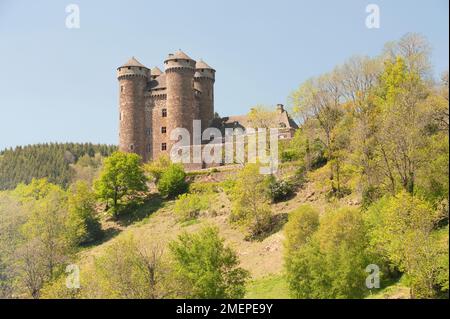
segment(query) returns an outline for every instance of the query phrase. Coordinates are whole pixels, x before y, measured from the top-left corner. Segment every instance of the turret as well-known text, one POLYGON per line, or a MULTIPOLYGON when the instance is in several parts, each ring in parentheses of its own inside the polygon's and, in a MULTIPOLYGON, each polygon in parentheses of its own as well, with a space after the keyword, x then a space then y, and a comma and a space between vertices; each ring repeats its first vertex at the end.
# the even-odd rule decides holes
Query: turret
POLYGON ((144 162, 150 155, 147 147, 145 135, 145 101, 144 94, 151 71, 133 57, 127 63, 117 68, 117 75, 120 87, 119 100, 119 150, 125 152, 132 152, 141 156, 144 162))
POLYGON ((195 119, 197 111, 195 108, 193 82, 196 62, 188 56, 183 51, 178 51, 173 54, 169 54, 164 62, 165 66, 167 98, 167 121, 168 125, 167 132, 167 143, 169 152, 175 141, 170 141, 169 139, 171 131, 176 128, 185 128, 192 134, 192 120, 195 119))
POLYGON ((199 60, 196 64, 196 71, 194 77, 194 88, 201 92, 199 99, 199 113, 202 127, 202 131, 210 126, 214 116, 214 90, 215 74, 215 70, 202 60, 199 60))

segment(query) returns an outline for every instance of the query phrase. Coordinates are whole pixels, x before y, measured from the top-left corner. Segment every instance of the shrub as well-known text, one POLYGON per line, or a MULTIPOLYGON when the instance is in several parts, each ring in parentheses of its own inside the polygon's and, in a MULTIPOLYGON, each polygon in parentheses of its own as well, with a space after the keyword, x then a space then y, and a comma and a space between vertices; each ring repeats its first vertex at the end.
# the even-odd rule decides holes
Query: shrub
POLYGON ((205 194, 218 193, 219 191, 219 184, 215 182, 196 182, 189 184, 189 192, 192 193, 201 194, 205 194))
POLYGON ((159 191, 161 195, 167 198, 172 198, 187 191, 188 187, 186 180, 186 174, 182 165, 180 164, 171 164, 162 174, 158 182, 157 186, 159 191))
POLYGON ((292 184, 288 181, 284 180, 278 180, 277 181, 275 177, 272 177, 270 185, 270 192, 273 202, 279 202, 288 199, 293 193, 293 188, 292 184))
POLYGON ((403 191, 394 197, 384 197, 369 208, 366 215, 366 221, 370 231, 370 242, 373 249, 398 269, 406 274, 409 279, 411 287, 411 294, 413 298, 433 298, 437 296, 438 288, 441 284, 443 279, 439 277, 442 263, 439 261, 443 258, 448 259, 448 241, 446 250, 441 249, 437 238, 435 229, 441 218, 441 214, 425 201, 418 197, 403 191))
POLYGON ((209 208, 210 205, 208 195, 190 194, 183 194, 178 197, 174 207, 174 210, 177 216, 180 221, 186 221, 191 220, 197 218, 200 212, 209 208))
POLYGON ((285 247, 288 252, 294 252, 301 248, 301 247, 309 242, 312 236, 317 230, 319 226, 319 214, 314 208, 309 205, 302 205, 294 211, 290 213, 288 221, 285 227, 285 238, 286 236, 285 247))
POLYGON ((93 241, 99 238, 102 232, 100 223, 95 215, 95 196, 91 191, 86 182, 80 181, 70 187, 68 193, 68 218, 67 225, 68 229, 67 234, 69 241, 76 245, 83 244, 93 241))
POLYGON ((259 236, 271 230, 272 214, 270 204, 271 200, 270 189, 270 177, 259 173, 259 164, 247 164, 239 174, 232 192, 232 197, 233 205, 230 220, 247 228, 249 237, 254 238, 259 236))
POLYGON ((362 298, 368 291, 365 282, 367 275, 365 269, 367 265, 373 263, 373 259, 369 257, 367 246, 366 231, 361 213, 357 210, 345 208, 328 214, 322 218, 316 232, 317 222, 317 213, 310 208, 304 206, 300 212, 295 214, 286 227, 286 235, 285 268, 291 293, 294 298, 362 298))
POLYGON ((181 234, 176 241, 171 242, 169 245, 172 255, 174 263, 174 276, 178 287, 177 297, 192 299, 205 298, 221 299, 228 298, 243 298, 245 294, 245 284, 249 274, 247 271, 239 267, 239 261, 235 252, 231 248, 224 246, 224 240, 219 237, 218 229, 214 227, 205 227, 198 232, 193 234, 185 233, 181 234))

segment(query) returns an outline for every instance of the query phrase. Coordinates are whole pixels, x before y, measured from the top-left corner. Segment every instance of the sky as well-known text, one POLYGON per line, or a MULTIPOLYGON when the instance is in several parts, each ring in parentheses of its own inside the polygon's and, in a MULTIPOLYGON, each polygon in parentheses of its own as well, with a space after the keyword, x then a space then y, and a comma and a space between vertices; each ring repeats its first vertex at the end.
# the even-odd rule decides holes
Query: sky
POLYGON ((353 55, 378 56, 386 42, 396 40, 408 32, 417 32, 427 37, 433 49, 431 59, 436 77, 448 68, 449 52, 449 0, 398 0, 394 1, 358 0, 291 0, 250 0, 128 1, 44 0, 37 1, 0 0, 0 149, 22 145, 46 142, 85 142, 118 144, 118 85, 115 69, 133 56, 148 67, 158 66, 163 70, 163 61, 168 53, 181 49, 194 59, 202 59, 216 69, 215 96, 215 111, 223 116, 247 113, 251 107, 258 104, 271 105, 287 102, 289 94, 308 78, 327 72, 353 55), (366 28, 367 4, 377 4, 380 10, 380 28, 366 28), (66 7, 70 4, 79 5, 80 28, 66 28, 66 7))

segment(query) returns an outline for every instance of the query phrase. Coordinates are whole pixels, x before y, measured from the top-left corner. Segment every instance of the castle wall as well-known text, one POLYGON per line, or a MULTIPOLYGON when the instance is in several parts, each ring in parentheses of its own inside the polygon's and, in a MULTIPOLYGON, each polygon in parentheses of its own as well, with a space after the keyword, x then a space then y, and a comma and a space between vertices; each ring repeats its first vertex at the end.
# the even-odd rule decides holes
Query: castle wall
POLYGON ((159 95, 152 95, 148 97, 148 103, 152 111, 151 113, 152 129, 152 139, 150 143, 152 146, 152 159, 158 158, 161 154, 165 154, 169 155, 168 150, 169 137, 168 124, 168 118, 163 116, 163 110, 166 109, 167 111, 166 95, 161 94, 159 95), (166 143, 167 149, 166 151, 162 150, 162 143, 166 143), (166 130, 166 133, 161 132, 165 126, 166 130))

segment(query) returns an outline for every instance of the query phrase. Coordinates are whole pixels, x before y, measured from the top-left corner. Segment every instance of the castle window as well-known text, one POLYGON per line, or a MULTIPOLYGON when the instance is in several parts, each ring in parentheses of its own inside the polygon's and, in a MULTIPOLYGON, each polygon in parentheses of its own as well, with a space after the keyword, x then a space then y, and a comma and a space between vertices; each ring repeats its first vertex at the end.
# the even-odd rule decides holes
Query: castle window
POLYGON ((161 149, 162 151, 166 151, 167 149, 167 144, 166 143, 162 143, 161 145, 161 149))
POLYGON ((150 128, 146 128, 146 135, 149 136, 151 135, 151 131, 150 128))
POLYGON ((121 92, 123 92, 124 88, 123 84, 121 87, 121 92))
POLYGON ((147 144, 147 152, 150 152, 151 150, 151 145, 149 144, 147 144))
POLYGON ((167 109, 163 108, 165 109, 162 109, 162 117, 167 117, 167 109))
POLYGON ((161 127, 161 133, 166 133, 167 130, 165 126, 161 127))
POLYGON ((134 145, 132 144, 131 143, 129 147, 132 152, 134 149, 134 145))

